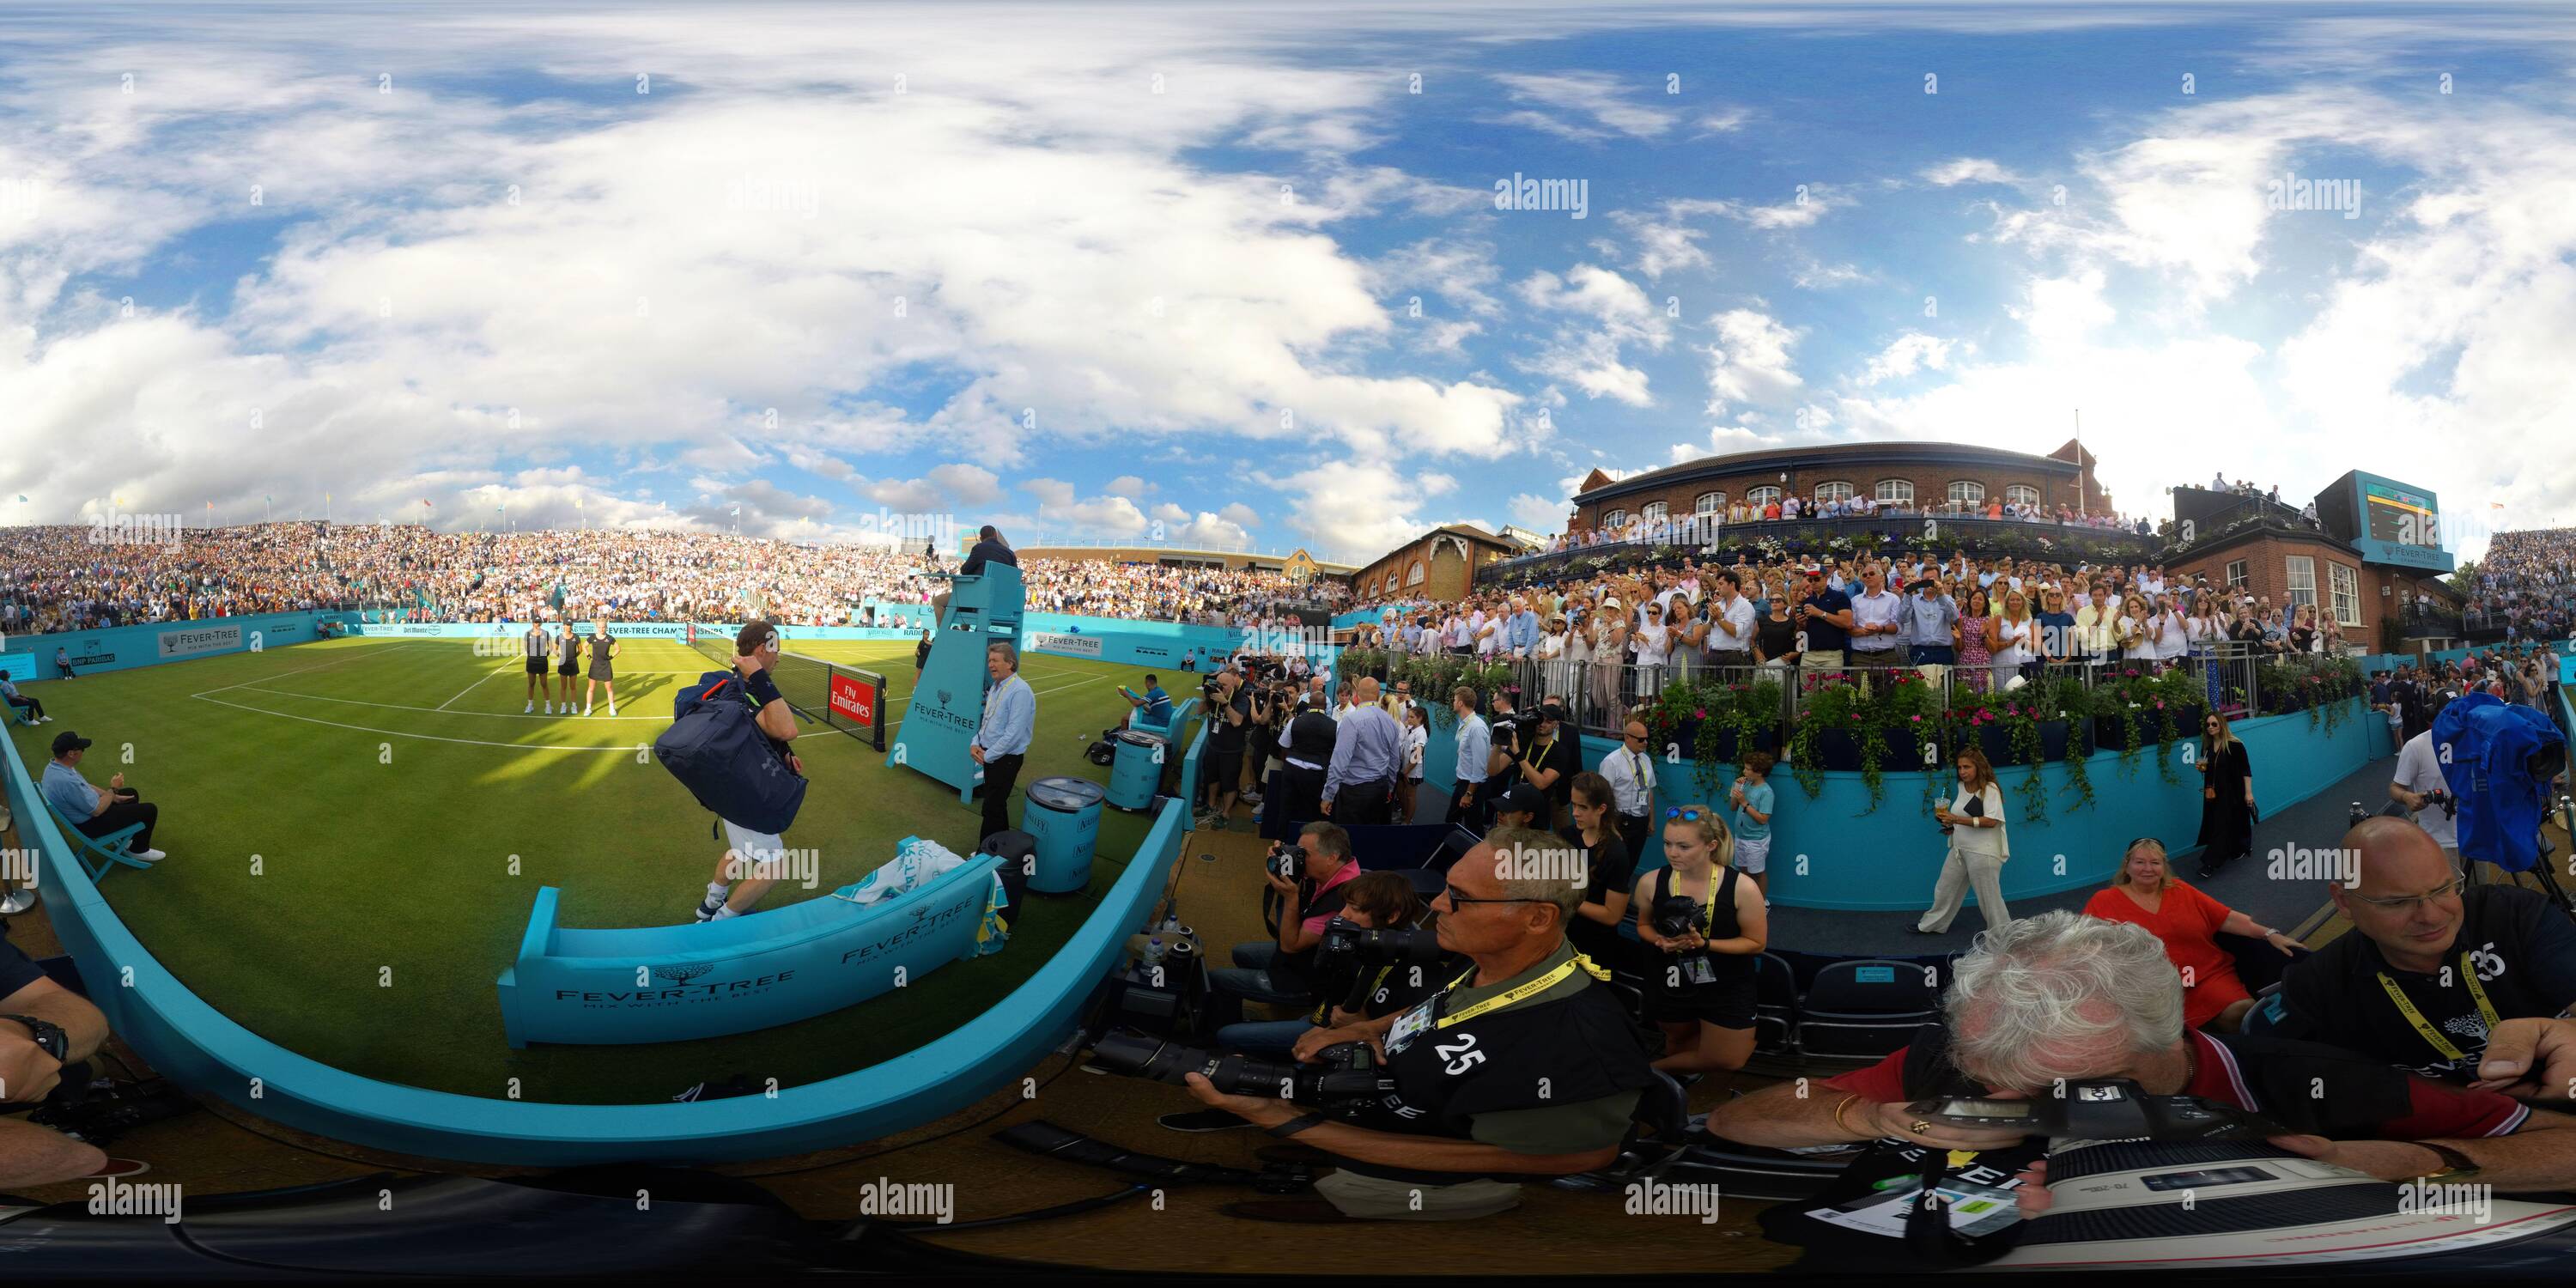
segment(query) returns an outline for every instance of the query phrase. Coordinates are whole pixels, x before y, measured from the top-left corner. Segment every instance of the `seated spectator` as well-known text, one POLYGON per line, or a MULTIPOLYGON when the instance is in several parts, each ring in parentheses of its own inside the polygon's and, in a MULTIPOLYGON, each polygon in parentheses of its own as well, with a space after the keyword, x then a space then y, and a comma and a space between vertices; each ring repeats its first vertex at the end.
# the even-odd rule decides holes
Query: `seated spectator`
POLYGON ((2069 1081, 2131 1078, 2149 1095, 2187 1095, 2267 1115, 2297 1134, 2272 1139, 2276 1147, 2386 1180, 2408 1180, 2469 1166, 2500 1192, 2551 1191, 2576 1183, 2576 1117, 2525 1107, 2497 1093, 2436 1083, 2332 1047, 2238 1035, 2216 1036, 2186 1027, 2182 984, 2161 943, 2145 929, 2060 910, 2025 918, 1986 934, 1955 963, 1940 1022, 1873 1066, 1815 1084, 1791 1080, 1719 1105, 1706 1120, 1707 1131, 1730 1141, 1781 1149, 1877 1141, 1845 1175, 1888 1178, 1907 1170, 1919 1175, 1926 1150, 1975 1151, 1977 1168, 2013 1173, 2023 1213, 2046 1211, 2053 1198, 2044 1187, 2046 1143, 2007 1129, 1966 1128, 1928 1120, 1907 1106, 1931 1096, 2047 1096, 2069 1081))
POLYGON ((4 674, 0 674, 0 699, 23 712, 31 725, 49 722, 51 718, 46 715, 41 702, 22 694, 11 679, 4 674))
MULTIPOLYGON (((2489 883, 2467 886, 2434 837, 2406 819, 2374 816, 2347 832, 2341 848, 2359 856, 2357 884, 2330 883, 2327 894, 2354 929, 2287 970, 2281 991, 2250 1024, 2253 1028, 2345 1047, 2429 1077, 2483 1087, 2517 1087, 2529 1080, 2530 1068, 2487 1068, 2489 1048, 2508 1041, 2516 1064, 2536 1045, 2576 1048, 2576 1021, 2562 1018, 2576 1001, 2576 928, 2541 895, 2517 886, 2489 883)), ((2570 1077, 2515 1092, 2561 1101, 2570 1098, 2570 1077)))
POLYGON ((2264 929, 2240 911, 2232 910, 2172 875, 2163 844, 2152 837, 2133 840, 2110 886, 2094 894, 2084 910, 2088 916, 2142 926, 2162 942, 2183 983, 2186 1024, 2220 1033, 2235 1033, 2254 1000, 2236 973, 2234 956, 2214 940, 2222 932, 2261 939, 2286 956, 2297 955, 2296 942, 2277 930, 2264 929))
POLYGON ((154 862, 168 856, 151 845, 157 823, 158 805, 141 801, 138 793, 126 786, 121 772, 111 777, 109 789, 95 788, 76 769, 93 741, 80 738, 75 731, 63 731, 52 742, 53 757, 43 772, 41 790, 50 803, 84 835, 97 839, 139 822, 144 826, 129 842, 128 856, 144 862, 154 862))
POLYGON ((58 669, 60 678, 75 678, 67 648, 58 647, 55 662, 58 669))
MULTIPOLYGON (((53 981, 33 960, 7 940, 0 928, 0 1089, 0 1113, 43 1103, 63 1085, 66 1070, 83 1087, 90 1075, 87 1063, 109 1035, 107 1020, 97 1006, 53 981)), ((0 1117, 0 1192, 91 1177, 105 1170, 111 1161, 95 1147, 19 1118, 0 1117)))

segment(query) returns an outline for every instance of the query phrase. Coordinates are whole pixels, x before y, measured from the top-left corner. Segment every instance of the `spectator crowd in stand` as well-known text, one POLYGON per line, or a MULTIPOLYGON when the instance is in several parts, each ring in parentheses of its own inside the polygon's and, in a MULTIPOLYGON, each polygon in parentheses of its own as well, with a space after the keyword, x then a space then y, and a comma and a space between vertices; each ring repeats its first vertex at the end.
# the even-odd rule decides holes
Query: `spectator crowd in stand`
POLYGON ((2507 639, 2565 639, 2576 632, 2576 528, 2500 532, 2494 536, 2469 585, 2465 612, 2473 625, 2500 625, 2507 639))
MULTIPOLYGON (((156 622, 327 608, 382 609, 420 620, 487 621, 526 616, 532 603, 583 618, 597 614, 620 620, 735 620, 753 612, 792 625, 845 624, 865 603, 928 606, 943 565, 915 548, 818 544, 703 532, 617 530, 443 533, 420 525, 341 525, 301 521, 184 532, 172 543, 99 544, 92 527, 0 527, 0 632, 34 634, 156 622)), ((1332 605, 1348 597, 1339 585, 1298 581, 1278 572, 1030 557, 1021 563, 1029 610, 1244 626, 1286 616, 1288 603, 1332 605)))

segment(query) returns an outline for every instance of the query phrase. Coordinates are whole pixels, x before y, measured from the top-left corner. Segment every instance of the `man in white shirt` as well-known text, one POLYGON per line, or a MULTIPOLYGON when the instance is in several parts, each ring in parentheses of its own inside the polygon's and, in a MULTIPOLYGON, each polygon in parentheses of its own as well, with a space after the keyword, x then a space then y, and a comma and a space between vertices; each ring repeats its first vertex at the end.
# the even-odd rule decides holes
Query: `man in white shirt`
POLYGON ((1864 569, 1862 592, 1851 596, 1852 626, 1849 647, 1854 667, 1884 667, 1903 664, 1906 656, 1901 646, 1903 598, 1886 589, 1884 572, 1874 562, 1864 569))
POLYGON ((2387 790, 2390 798, 2409 808, 2411 819, 2441 846, 2445 855, 2456 868, 2460 860, 2453 809, 2430 801, 2430 792, 2449 790, 2432 741, 2433 735, 2429 729, 2406 741, 2400 752, 2392 783, 2387 790))
POLYGON ((1756 621, 1751 601, 1741 594, 1741 578, 1734 570, 1726 570, 1716 574, 1715 585, 1719 611, 1705 642, 1711 666, 1748 666, 1752 664, 1750 649, 1756 633, 1756 621))
POLYGON ((1647 745, 1648 731, 1644 722, 1632 719, 1626 723, 1620 748, 1605 755, 1598 769, 1613 791, 1615 827, 1634 862, 1651 832, 1655 780, 1654 749, 1647 745))

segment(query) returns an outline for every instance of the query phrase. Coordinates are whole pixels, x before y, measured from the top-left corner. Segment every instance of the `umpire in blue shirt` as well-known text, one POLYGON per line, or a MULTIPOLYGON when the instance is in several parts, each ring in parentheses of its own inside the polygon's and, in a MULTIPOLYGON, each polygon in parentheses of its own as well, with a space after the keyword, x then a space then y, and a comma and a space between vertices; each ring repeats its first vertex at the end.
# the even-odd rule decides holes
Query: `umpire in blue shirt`
POLYGON ((1016 674, 1017 654, 1014 645, 1002 642, 988 644, 988 674, 993 682, 985 698, 982 724, 970 747, 970 757, 985 770, 981 840, 1012 828, 1006 807, 1033 732, 1036 709, 1033 690, 1016 674))
POLYGON ((1354 705, 1340 723, 1325 781, 1322 808, 1326 817, 1344 826, 1385 824, 1403 748, 1403 730, 1381 704, 1379 680, 1362 676, 1353 686, 1354 705))

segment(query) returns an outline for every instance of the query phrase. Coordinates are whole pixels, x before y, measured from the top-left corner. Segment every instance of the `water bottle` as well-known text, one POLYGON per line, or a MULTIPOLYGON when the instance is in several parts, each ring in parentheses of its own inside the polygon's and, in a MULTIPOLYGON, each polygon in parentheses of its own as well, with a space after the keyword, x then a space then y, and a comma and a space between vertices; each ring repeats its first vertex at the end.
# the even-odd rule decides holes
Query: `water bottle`
POLYGON ((1181 924, 1178 920, 1176 908, 1168 911, 1159 928, 1160 935, 1167 939, 1176 939, 1181 937, 1181 924))
POLYGON ((1163 939, 1158 935, 1149 939, 1140 964, 1142 970, 1150 977, 1160 966, 1164 958, 1166 950, 1163 939))

